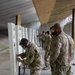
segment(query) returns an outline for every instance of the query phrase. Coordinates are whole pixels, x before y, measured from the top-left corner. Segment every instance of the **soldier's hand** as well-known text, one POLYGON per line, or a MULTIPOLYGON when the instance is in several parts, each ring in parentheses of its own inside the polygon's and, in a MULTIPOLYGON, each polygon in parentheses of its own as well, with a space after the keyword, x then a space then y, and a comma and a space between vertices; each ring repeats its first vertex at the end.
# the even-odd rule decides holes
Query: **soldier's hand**
POLYGON ((21 55, 21 54, 17 54, 16 57, 22 56, 21 55))
POLYGON ((17 58, 15 59, 19 62, 23 62, 23 60, 19 58, 17 58))

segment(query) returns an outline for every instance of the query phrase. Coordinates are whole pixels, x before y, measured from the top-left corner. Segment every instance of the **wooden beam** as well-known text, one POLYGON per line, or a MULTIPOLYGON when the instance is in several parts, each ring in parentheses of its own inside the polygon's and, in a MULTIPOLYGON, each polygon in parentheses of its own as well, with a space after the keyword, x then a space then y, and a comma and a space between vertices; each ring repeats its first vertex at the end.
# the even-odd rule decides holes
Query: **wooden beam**
POLYGON ((51 13, 52 13, 54 7, 56 2, 56 0, 32 0, 34 4, 37 14, 41 23, 41 24, 45 24, 49 22, 51 13))
POLYGON ((21 25, 21 15, 16 15, 16 25, 21 25))

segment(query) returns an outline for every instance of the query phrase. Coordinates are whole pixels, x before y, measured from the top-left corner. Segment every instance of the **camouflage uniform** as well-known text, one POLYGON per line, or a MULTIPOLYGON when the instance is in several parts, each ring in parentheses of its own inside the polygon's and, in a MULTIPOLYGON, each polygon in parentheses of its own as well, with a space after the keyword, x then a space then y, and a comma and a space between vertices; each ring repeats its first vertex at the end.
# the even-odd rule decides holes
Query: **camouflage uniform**
POLYGON ((40 34, 37 36, 39 39, 40 47, 41 45, 43 49, 44 45, 45 39, 45 34, 40 34))
POLYGON ((49 53, 50 47, 51 37, 52 36, 48 35, 46 36, 45 37, 45 43, 44 43, 45 55, 44 59, 45 61, 45 66, 47 67, 44 67, 49 69, 50 67, 49 61, 50 57, 49 53))
POLYGON ((71 62, 74 58, 74 39, 73 41, 72 37, 65 33, 66 36, 69 42, 69 52, 68 56, 69 60, 68 58, 69 66, 69 70, 67 71, 67 75, 72 75, 71 68, 71 64, 72 66, 71 62))
POLYGON ((36 37, 38 37, 40 46, 42 46, 42 34, 40 34, 36 37))
POLYGON ((42 48, 44 48, 45 38, 45 34, 41 34, 42 38, 42 48))
POLYGON ((65 32, 60 32, 62 33, 57 36, 54 35, 51 40, 50 51, 50 62, 52 75, 67 75, 67 73, 69 69, 69 65, 68 58, 69 60, 68 55, 68 47, 69 49, 68 45, 68 43, 69 45, 68 40, 65 34, 63 33, 65 32))
POLYGON ((69 34, 63 33, 66 35, 69 42, 69 62, 71 62, 74 58, 74 41, 71 36, 67 35, 69 34))
POLYGON ((40 73, 42 65, 41 57, 38 51, 38 47, 34 44, 32 43, 30 43, 25 53, 22 53, 21 56, 22 60, 25 56, 26 58, 27 59, 23 61, 23 65, 28 65, 30 70, 30 75, 40 75, 40 73))

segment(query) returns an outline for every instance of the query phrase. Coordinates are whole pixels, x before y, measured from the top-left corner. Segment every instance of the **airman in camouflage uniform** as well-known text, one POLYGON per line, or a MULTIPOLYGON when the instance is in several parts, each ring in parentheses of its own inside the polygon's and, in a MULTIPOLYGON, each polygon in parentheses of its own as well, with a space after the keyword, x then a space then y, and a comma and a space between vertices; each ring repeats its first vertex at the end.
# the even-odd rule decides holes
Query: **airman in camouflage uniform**
POLYGON ((40 47, 41 45, 43 49, 44 48, 45 36, 45 31, 43 31, 42 34, 37 35, 37 36, 39 39, 40 47))
POLYGON ((40 34, 36 36, 38 37, 40 46, 42 46, 42 34, 40 34))
POLYGON ((71 63, 68 62, 69 58, 68 53, 69 55, 69 42, 65 34, 64 35, 64 31, 63 33, 60 26, 61 25, 57 23, 53 26, 52 30, 53 28, 54 32, 51 40, 50 51, 50 62, 52 75, 69 75, 71 74, 67 74, 69 70, 69 64, 71 63))
POLYGON ((45 70, 50 69, 49 58, 50 60, 49 52, 50 48, 51 36, 48 30, 45 35, 45 40, 44 44, 45 56, 44 55, 45 67, 43 69, 45 70))
POLYGON ((41 35, 42 37, 42 48, 44 48, 45 38, 45 31, 43 31, 41 35))
POLYGON ((42 66, 41 56, 40 55, 38 51, 38 48, 35 44, 28 42, 28 40, 24 38, 23 38, 20 43, 20 44, 23 48, 27 48, 25 53, 18 54, 17 56, 20 56, 22 59, 26 57, 26 60, 22 60, 19 58, 17 58, 17 61, 22 63, 24 65, 28 65, 30 70, 30 75, 40 75, 41 70, 42 66), (27 40, 27 43, 26 41, 27 40), (25 44, 26 44, 26 45, 25 46, 25 44))

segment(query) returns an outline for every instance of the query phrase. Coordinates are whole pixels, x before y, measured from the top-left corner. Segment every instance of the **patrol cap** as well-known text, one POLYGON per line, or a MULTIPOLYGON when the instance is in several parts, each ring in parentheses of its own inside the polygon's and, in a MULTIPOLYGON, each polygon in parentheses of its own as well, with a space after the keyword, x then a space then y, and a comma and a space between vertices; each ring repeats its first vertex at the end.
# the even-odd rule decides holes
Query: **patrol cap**
POLYGON ((61 29, 61 27, 59 23, 55 23, 57 24, 54 24, 53 28, 57 29, 61 29))
POLYGON ((56 23, 53 27, 56 34, 59 35, 62 31, 61 27, 59 23, 56 23))

